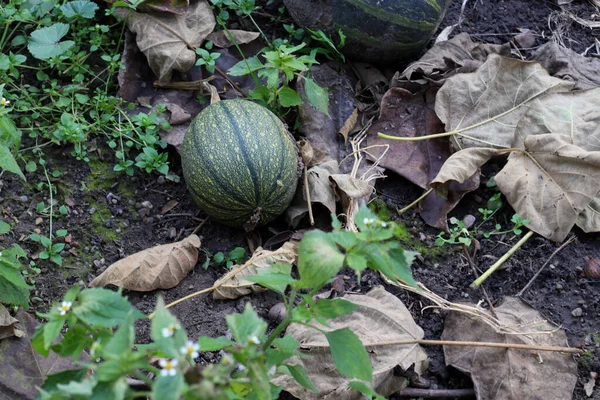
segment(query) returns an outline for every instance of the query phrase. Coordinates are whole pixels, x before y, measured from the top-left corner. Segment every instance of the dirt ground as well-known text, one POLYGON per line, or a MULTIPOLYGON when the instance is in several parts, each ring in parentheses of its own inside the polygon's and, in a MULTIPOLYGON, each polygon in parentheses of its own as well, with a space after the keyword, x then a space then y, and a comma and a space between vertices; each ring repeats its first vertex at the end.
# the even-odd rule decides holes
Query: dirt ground
MULTIPOLYGON (((69 149, 45 149, 50 168, 62 170, 64 175, 56 180, 60 202, 69 204, 69 216, 55 221, 55 229, 67 229, 73 238, 65 250, 65 265, 61 267, 39 262, 43 272, 36 278, 32 311, 47 311, 52 301, 59 299, 70 286, 78 282, 86 284, 112 263, 125 256, 158 244, 171 242, 188 236, 206 217, 190 200, 183 181, 177 184, 154 176, 122 177, 112 173, 112 160, 104 160, 101 145, 87 165, 68 157, 69 149), (171 200, 179 201, 175 208, 164 214, 160 209, 171 200)), ((600 257, 600 235, 586 235, 576 228, 577 240, 561 250, 522 298, 567 332, 570 344, 587 351, 578 358, 579 378, 573 399, 587 399, 582 386, 591 371, 600 372, 600 282, 587 281, 581 273, 585 257, 600 257), (583 311, 582 316, 572 316, 577 307, 583 311)), ((523 28, 534 31, 537 39, 536 47, 554 38, 578 52, 583 52, 600 37, 600 29, 594 31, 576 24, 552 2, 536 0, 474 0, 467 3, 462 24, 453 33, 468 32, 478 40, 504 44, 523 28)), ((453 301, 480 301, 482 293, 468 288, 474 278, 461 250, 452 248, 436 256, 425 254, 413 266, 414 277, 436 293, 453 301)), ((278 300, 276 294, 264 293, 232 301, 214 301, 210 295, 199 296, 172 308, 192 337, 224 335, 226 331, 224 315, 241 311, 249 300, 263 317, 278 300)), ((4 216, 15 217, 19 222, 0 244, 5 247, 17 241, 34 256, 41 248, 26 237, 36 228, 48 233, 48 218, 36 225, 35 204, 48 200, 46 191, 39 192, 31 183, 25 184, 6 173, 0 177, 0 207, 4 216)), ((484 286, 495 305, 501 304, 504 297, 517 294, 559 245, 539 237, 533 237, 505 264, 506 268, 494 274, 484 286)), ((411 202, 421 194, 420 189, 400 178, 391 176, 377 185, 377 198, 388 204, 392 215, 406 226, 415 238, 434 248, 434 238, 439 232, 424 225, 417 214, 411 211, 398 218, 394 210, 411 202)), ((169 302, 211 285, 225 270, 211 265, 206 271, 200 267, 205 257, 201 255, 198 267, 174 289, 147 293, 128 293, 130 300, 146 314, 152 310, 159 295, 169 302)), ((426 347, 431 360, 426 376, 431 388, 465 388, 471 385, 470 380, 457 371, 445 366, 441 347, 426 347)), ((207 220, 198 233, 202 238, 202 247, 213 253, 247 246, 245 234, 207 220)), ((386 287, 407 305, 417 322, 424 330, 426 339, 439 339, 443 329, 444 314, 430 309, 420 312, 424 301, 418 296, 404 292, 394 287, 386 287)), ((511 237, 480 238, 481 247, 474 260, 483 271, 515 243, 511 237)), ((477 209, 494 193, 483 185, 479 190, 466 196, 452 215, 461 218, 468 214, 476 215, 477 209)), ((347 290, 366 292, 375 285, 384 284, 376 274, 366 273, 359 287, 348 280, 347 290)), ((596 10, 585 1, 574 1, 568 10, 588 20, 596 10)), ((289 228, 280 220, 260 230, 263 242, 289 228)), ((454 1, 441 27, 457 22, 462 1, 454 1)), ((140 323, 137 335, 140 342, 149 340, 149 326, 140 323)), ((170 158, 174 171, 181 175, 177 153, 173 151, 170 158)), ((499 218, 509 218, 514 212, 505 206, 499 218)), ((217 354, 204 354, 203 362, 216 360, 217 354)), ((40 182, 42 175, 30 178, 28 182, 40 182)), ((600 390, 596 389, 594 398, 600 399, 600 390)))

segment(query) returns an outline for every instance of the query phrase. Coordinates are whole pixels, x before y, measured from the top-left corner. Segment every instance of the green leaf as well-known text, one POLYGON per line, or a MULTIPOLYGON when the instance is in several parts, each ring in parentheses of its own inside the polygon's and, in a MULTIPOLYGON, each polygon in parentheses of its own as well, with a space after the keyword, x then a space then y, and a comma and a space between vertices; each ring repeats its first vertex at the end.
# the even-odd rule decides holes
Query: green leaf
POLYGON ((344 260, 344 255, 337 247, 331 236, 324 232, 319 230, 314 230, 307 233, 299 244, 298 253, 298 269, 301 279, 297 284, 299 288, 319 288, 326 284, 328 280, 335 276, 342 267, 344 260))
POLYGON ((102 354, 106 359, 121 359, 124 354, 130 353, 134 343, 135 336, 134 325, 135 317, 133 309, 121 322, 119 327, 104 347, 102 354))
POLYGON ((0 145, 3 145, 13 151, 18 151, 21 141, 21 134, 12 119, 6 115, 0 115, 0 145))
POLYGON ((290 107, 297 106, 303 104, 302 100, 298 93, 294 90, 286 86, 280 89, 278 93, 279 100, 281 107, 290 107))
POLYGON ((315 387, 305 370, 301 365, 285 365, 290 374, 299 384, 308 389, 318 394, 318 390, 315 387))
POLYGON ((184 388, 184 378, 181 372, 177 371, 179 372, 174 376, 165 376, 159 375, 157 379, 154 382, 152 389, 152 399, 169 400, 180 400, 182 392, 184 388))
POLYGON ((58 237, 65 237, 68 233, 68 231, 64 229, 60 230, 61 229, 57 230, 56 229, 55 235, 58 237))
POLYGON ((295 281, 291 275, 292 265, 281 263, 257 269, 257 275, 244 277, 245 279, 258 284, 283 295, 287 286, 293 284, 295 281))
POLYGON ((69 41, 59 42, 67 33, 70 25, 62 23, 56 23, 49 27, 39 29, 31 33, 31 36, 28 45, 28 49, 34 57, 43 60, 45 60, 62 54, 75 44, 73 41, 69 41))
POLYGON ((327 318, 331 319, 335 318, 339 316, 346 315, 352 313, 358 306, 355 304, 343 299, 319 299, 316 303, 314 307, 314 311, 319 314, 327 318))
POLYGON ((162 352, 172 358, 176 358, 178 355, 178 349, 185 345, 187 336, 179 321, 166 309, 162 296, 159 296, 153 319, 151 325, 151 336, 154 342, 158 345, 162 352))
POLYGON ((216 351, 221 350, 227 347, 234 345, 234 342, 229 339, 225 337, 219 337, 215 338, 203 336, 198 339, 198 343, 200 347, 200 351, 206 352, 209 351, 216 351))
MULTIPOLYGON (((29 299, 31 287, 25 281, 19 270, 14 267, 14 262, 10 262, 4 253, 0 260, 0 303, 23 306, 27 310, 29 303, 29 299)), ((17 266, 21 265, 17 261, 17 266)))
POLYGON ((235 340, 241 345, 245 345, 255 338, 262 340, 267 328, 267 323, 261 319, 252 307, 250 303, 247 303, 243 314, 231 314, 226 316, 227 324, 235 340))
POLYGON ((92 394, 93 387, 95 386, 96 382, 95 378, 91 377, 80 382, 75 381, 71 381, 65 384, 57 384, 56 388, 57 388, 60 395, 66 396, 70 396, 67 398, 79 398, 83 396, 88 399, 92 394))
POLYGON ((0 220, 0 235, 4 235, 9 232, 10 232, 11 228, 11 226, 7 223, 3 221, 0 220))
POLYGON ((321 111, 325 114, 329 116, 329 102, 328 89, 320 87, 315 81, 310 78, 305 78, 304 83, 304 87, 306 96, 311 105, 321 111))
MULTIPOLYGON (((57 391, 57 385, 62 384, 66 384, 70 382, 80 382, 86 377, 87 373, 87 369, 79 369, 77 370, 66 370, 47 376, 41 388, 44 392, 52 393, 57 391)), ((39 394, 34 400, 40 400, 43 398, 39 394)))
POLYGON ((351 253, 347 255, 346 260, 347 265, 353 269, 357 271, 362 271, 366 269, 367 267, 367 260, 363 255, 354 253, 351 253))
POLYGON ((372 369, 371 362, 366 350, 357 335, 348 328, 344 328, 333 331, 325 332, 330 348, 333 360, 340 374, 350 378, 355 378, 367 381, 372 381, 372 369))
POLYGON ((46 351, 51 347, 53 343, 60 334, 60 333, 65 321, 64 319, 57 319, 46 322, 43 326, 43 347, 46 351))
POLYGON ((361 381, 351 381, 349 384, 350 388, 359 392, 371 399, 378 400, 386 400, 386 398, 385 397, 380 395, 374 390, 365 383, 361 381))
POLYGON ((410 266, 416 255, 416 252, 404 251, 399 244, 395 242, 389 243, 371 243, 364 248, 364 255, 368 258, 370 267, 381 272, 387 277, 393 281, 399 279, 411 286, 417 288, 416 282, 412 276, 410 266))
POLYGON ((6 170, 15 174, 19 176, 24 180, 26 180, 14 157, 11 152, 7 147, 0 143, 0 169, 6 170))
POLYGON ((245 60, 240 61, 228 70, 228 75, 235 76, 242 76, 247 75, 251 73, 260 69, 264 68, 264 66, 256 56, 255 57, 251 57, 245 60))
POLYGON ((271 386, 269 377, 266 372, 266 369, 262 361, 256 360, 249 360, 245 365, 247 369, 251 384, 257 398, 258 399, 271 400, 271 386))
POLYGON ((121 400, 125 399, 125 396, 129 387, 127 383, 126 377, 122 376, 122 377, 116 380, 109 382, 99 382, 94 389, 92 396, 87 400, 104 400, 108 399, 113 400, 121 400))
POLYGON ((270 348, 266 350, 266 357, 267 365, 271 366, 274 365, 280 365, 286 360, 296 354, 296 350, 300 347, 300 343, 295 339, 291 336, 283 336, 285 337, 278 338, 274 340, 270 348))
POLYGON ((219 252, 213 255, 213 259, 215 263, 219 264, 223 262, 225 258, 224 254, 221 252, 219 252))
POLYGON ((30 161, 26 163, 25 169, 26 171, 32 173, 30 172, 35 172, 37 169, 37 165, 34 161, 30 161))
POLYGON ((60 7, 63 14, 66 18, 72 18, 78 16, 88 19, 93 18, 98 7, 95 3, 87 0, 75 0, 67 3, 60 7))
POLYGON ((144 317, 144 315, 136 309, 119 293, 105 289, 97 288, 83 290, 79 296, 79 304, 74 307, 73 311, 76 316, 89 325, 97 325, 109 328, 119 325, 126 316, 131 312, 136 320, 144 317))

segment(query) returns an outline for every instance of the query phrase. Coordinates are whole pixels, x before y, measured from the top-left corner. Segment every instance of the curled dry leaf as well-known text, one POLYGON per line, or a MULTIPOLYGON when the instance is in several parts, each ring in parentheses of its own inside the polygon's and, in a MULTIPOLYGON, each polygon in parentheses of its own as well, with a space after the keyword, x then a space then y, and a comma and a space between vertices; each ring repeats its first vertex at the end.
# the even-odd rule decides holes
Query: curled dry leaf
MULTIPOLYGON (((500 190, 517 213, 524 219, 530 220, 528 228, 551 240, 562 242, 578 220, 579 216, 592 201, 600 189, 600 152, 590 152, 570 143, 570 137, 553 134, 528 136, 524 142, 524 150, 516 149, 510 154, 507 164, 496 176, 495 180, 500 190)), ((486 148, 468 148, 453 154, 444 165, 432 183, 432 187, 442 195, 451 181, 461 182, 466 179, 493 156, 506 154, 508 150, 497 150, 486 148)))
POLYGON ((587 89, 600 87, 600 60, 596 58, 583 56, 571 50, 560 45, 554 41, 549 41, 538 49, 534 54, 533 59, 541 64, 553 76, 570 81, 574 81, 574 89, 587 89))
MULTIPOLYGON (((20 328, 26 333, 22 338, 12 337, 0 341, 0 390, 0 399, 5 400, 32 400, 39 397, 39 388, 45 381, 48 376, 65 370, 72 370, 80 368, 74 361, 72 357, 64 358, 51 351, 47 358, 43 356, 33 349, 31 339, 38 324, 35 318, 21 309, 16 316, 20 323, 20 328)), ((89 362, 89 358, 84 351, 79 358, 78 362, 89 362)))
MULTIPOLYGON (((328 321, 329 327, 318 326, 330 332, 337 329, 348 328, 353 331, 367 348, 373 367, 373 377, 372 386, 380 395, 389 396, 406 386, 405 378, 395 376, 394 369, 398 366, 405 370, 413 366, 416 373, 420 374, 427 369, 427 353, 417 344, 394 345, 385 343, 396 341, 422 339, 424 335, 423 330, 416 324, 407 308, 397 297, 389 293, 382 287, 376 287, 365 295, 347 295, 343 298, 355 304, 359 307, 350 314, 328 321)), ((283 384, 284 389, 300 399, 307 400, 325 399, 330 400, 357 400, 363 398, 363 394, 349 389, 349 379, 339 375, 333 363, 327 341, 324 335, 314 329, 292 323, 285 333, 290 335, 301 343, 301 350, 309 357, 293 357, 288 364, 302 365, 318 391, 318 395, 297 384, 291 377, 284 375, 277 377, 273 382, 279 385, 283 384)))
MULTIPOLYGON (((535 352, 526 350, 460 346, 444 346, 446 363, 471 376, 478 400, 492 400, 496 399, 519 400, 531 398, 533 392, 536 398, 547 400, 556 400, 571 399, 577 379, 577 365, 570 354, 554 352, 535 352)), ((499 333, 487 323, 471 317, 464 313, 451 312, 445 320, 442 340, 492 342, 553 346, 565 346, 567 341, 566 334, 555 326, 545 321, 539 313, 519 299, 508 297, 501 306, 495 309, 500 323, 523 334, 499 333)))
POLYGON ((222 48, 226 48, 230 47, 234 45, 234 43, 229 35, 230 34, 238 45, 249 43, 258 38, 261 35, 257 32, 253 32, 240 30, 231 29, 227 32, 223 30, 213 32, 208 35, 206 39, 211 41, 218 47, 222 48))
POLYGON ((344 143, 347 143, 348 137, 349 135, 353 130, 357 122, 358 116, 358 108, 356 108, 348 118, 342 127, 339 131, 339 132, 342 136, 344 139, 344 143))
POLYGON ((216 24, 212 10, 206 0, 199 0, 189 6, 188 10, 184 14, 161 13, 156 12, 140 13, 127 9, 122 8, 118 10, 120 16, 127 19, 128 26, 132 32, 136 33, 136 39, 138 46, 146 57, 151 68, 161 82, 169 82, 173 71, 186 72, 193 66, 196 60, 195 49, 201 46, 207 35, 212 32, 216 24))
POLYGON ((196 265, 198 258, 198 250, 201 244, 199 237, 195 235, 191 235, 184 240, 174 243, 156 246, 131 255, 111 265, 88 285, 92 287, 103 287, 109 285, 113 285, 134 291, 150 291, 158 289, 168 289, 177 285, 196 265))
POLYGON ((241 266, 236 265, 230 268, 230 272, 215 282, 214 286, 213 297, 216 299, 233 299, 253 293, 268 290, 255 283, 249 281, 243 278, 256 275, 261 268, 265 268, 277 264, 291 264, 296 260, 298 241, 290 241, 285 243, 282 247, 274 251, 265 250, 259 247, 249 260, 241 266))
POLYGON ((566 91, 572 89, 572 83, 550 76, 540 64, 511 59, 492 54, 485 63, 473 73, 456 75, 448 79, 438 93, 436 99, 435 110, 438 116, 445 125, 446 132, 457 132, 451 138, 458 150, 469 147, 488 147, 509 148, 513 147, 515 129, 519 120, 528 109, 532 101, 548 93, 566 91))
POLYGON ((23 336, 23 332, 18 329, 16 325, 19 321, 10 315, 9 311, 0 303, 0 340, 14 336, 19 337, 23 336))

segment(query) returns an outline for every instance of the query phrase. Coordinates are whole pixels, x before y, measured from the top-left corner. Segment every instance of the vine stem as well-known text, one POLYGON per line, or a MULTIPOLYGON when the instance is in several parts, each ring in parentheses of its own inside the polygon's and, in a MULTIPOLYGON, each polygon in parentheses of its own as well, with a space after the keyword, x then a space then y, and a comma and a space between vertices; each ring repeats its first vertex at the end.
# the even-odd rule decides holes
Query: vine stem
POLYGON ((431 188, 428 190, 419 197, 414 201, 407 206, 398 211, 399 216, 400 215, 404 213, 410 209, 417 204, 427 196, 433 191, 433 188, 431 188))
MULTIPOLYGON (((445 345, 454 346, 477 347, 484 347, 499 348, 554 352, 575 353, 582 353, 581 349, 566 347, 562 347, 535 345, 531 345, 511 343, 486 342, 466 341, 429 340, 424 339, 411 339, 407 340, 402 340, 372 343, 363 343, 363 347, 373 347, 395 345, 408 345, 412 344, 429 345, 445 345)), ((300 348, 326 348, 331 347, 327 344, 318 344, 304 343, 300 348)))
POLYGON ((507 252, 499 259, 478 278, 470 285, 473 288, 477 288, 493 273, 521 247, 526 241, 532 237, 534 233, 533 231, 530 231, 520 240, 507 252))

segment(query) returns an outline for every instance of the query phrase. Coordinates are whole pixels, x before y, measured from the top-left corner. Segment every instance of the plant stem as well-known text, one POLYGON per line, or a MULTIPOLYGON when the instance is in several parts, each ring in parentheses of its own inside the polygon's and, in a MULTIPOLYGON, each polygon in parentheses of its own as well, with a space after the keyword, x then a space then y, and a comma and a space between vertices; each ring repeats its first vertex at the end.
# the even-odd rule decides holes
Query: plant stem
POLYGON ((279 337, 279 336, 287 327, 292 321, 292 319, 288 317, 282 321, 269 336, 265 343, 263 344, 263 348, 264 350, 268 349, 274 340, 279 337))
POLYGON ((407 211, 411 208, 417 204, 427 196, 433 191, 433 188, 431 188, 428 190, 419 197, 414 201, 407 206, 398 211, 399 216, 400 215, 407 211))
POLYGON ((427 389, 413 388, 411 387, 403 389, 395 395, 402 397, 419 398, 456 398, 463 397, 474 398, 476 397, 474 389, 427 389))
POLYGON ((459 133, 459 131, 453 131, 441 133, 422 136, 408 137, 391 136, 380 132, 378 133, 378 137, 391 140, 402 141, 419 141, 439 138, 451 136, 455 135, 459 133))
POLYGON ((478 278, 470 285, 473 288, 477 288, 494 272, 520 248, 534 233, 533 231, 530 231, 506 253, 489 268, 478 278))

